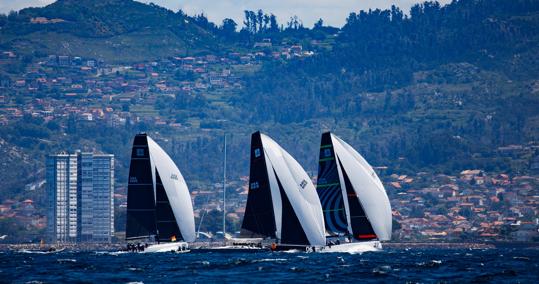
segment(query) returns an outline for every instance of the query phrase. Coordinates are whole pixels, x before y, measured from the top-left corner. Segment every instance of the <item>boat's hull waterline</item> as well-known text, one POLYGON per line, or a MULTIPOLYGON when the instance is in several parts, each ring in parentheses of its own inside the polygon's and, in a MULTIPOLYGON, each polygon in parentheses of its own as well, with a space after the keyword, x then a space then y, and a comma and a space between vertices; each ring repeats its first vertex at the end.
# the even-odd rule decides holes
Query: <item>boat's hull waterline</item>
POLYGON ((365 242, 358 242, 346 243, 337 245, 327 246, 319 250, 319 252, 326 253, 349 253, 354 254, 358 253, 371 252, 379 251, 382 249, 382 245, 380 241, 369 241, 365 242))
POLYGON ((296 252, 303 253, 346 253, 353 254, 369 252, 374 252, 382 250, 382 245, 380 241, 374 240, 375 241, 356 242, 327 246, 319 247, 321 246, 304 246, 294 245, 278 244, 271 246, 271 251, 278 252, 283 252, 292 253, 296 252))
POLYGON ((377 240, 372 241, 358 242, 344 243, 336 245, 320 246, 293 245, 281 244, 275 244, 261 246, 245 245, 228 245, 213 247, 205 247, 193 248, 192 251, 197 252, 217 252, 221 253, 246 252, 261 252, 265 251, 295 253, 346 253, 353 254, 382 251, 382 246, 381 242, 377 240))
POLYGON ((143 253, 156 253, 169 252, 182 253, 189 252, 188 243, 184 242, 173 242, 171 243, 154 244, 145 248, 142 252, 143 253))

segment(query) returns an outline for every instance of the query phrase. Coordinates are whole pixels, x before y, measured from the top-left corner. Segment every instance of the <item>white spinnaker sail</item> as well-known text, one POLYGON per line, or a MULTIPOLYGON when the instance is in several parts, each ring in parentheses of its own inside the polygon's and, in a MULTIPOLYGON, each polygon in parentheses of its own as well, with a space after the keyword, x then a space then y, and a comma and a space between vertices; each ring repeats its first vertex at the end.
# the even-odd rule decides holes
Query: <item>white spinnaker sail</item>
POLYGON ((282 201, 276 176, 271 166, 271 163, 268 157, 267 151, 264 148, 265 154, 265 158, 269 181, 273 207, 276 229, 275 235, 277 239, 281 239, 282 225, 282 201))
MULTIPOLYGON (((265 135, 261 134, 262 143, 266 154, 270 163, 267 170, 275 170, 283 189, 289 200, 310 244, 317 246, 323 246, 326 244, 325 239, 325 228, 322 209, 319 199, 314 186, 308 175, 294 158, 272 139, 265 135)), ((281 219, 276 227, 281 227, 281 219)))
POLYGON ((190 194, 185 181, 181 173, 173 161, 159 145, 152 139, 148 135, 148 144, 150 157, 155 168, 159 173, 161 180, 172 209, 174 216, 184 240, 188 242, 192 242, 195 241, 195 228, 193 208, 190 194))
POLYGON ((373 179, 379 186, 379 188, 384 189, 384 187, 382 183, 374 170, 362 156, 352 147, 344 141, 339 137, 333 134, 331 134, 333 138, 340 142, 349 153, 366 169, 373 179))
MULTIPOLYGON (((338 137, 332 134, 331 136, 336 156, 341 163, 352 184, 365 213, 371 224, 375 233, 380 240, 390 240, 392 231, 392 219, 391 206, 386 192, 380 180, 372 168, 360 154, 348 144, 338 137)), ((341 176, 341 184, 345 184, 344 183, 341 176)))

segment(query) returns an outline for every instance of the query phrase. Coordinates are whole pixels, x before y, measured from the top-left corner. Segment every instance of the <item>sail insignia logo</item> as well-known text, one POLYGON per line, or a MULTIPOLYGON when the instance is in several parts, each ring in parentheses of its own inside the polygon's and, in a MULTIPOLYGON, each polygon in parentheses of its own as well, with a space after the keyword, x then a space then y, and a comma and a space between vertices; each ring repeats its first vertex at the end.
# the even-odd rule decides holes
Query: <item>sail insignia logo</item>
POLYGON ((325 150, 324 148, 324 157, 331 157, 332 153, 331 154, 331 149, 326 148, 325 150))
POLYGON ((259 188, 259 184, 258 182, 254 182, 250 184, 250 189, 255 189, 259 188))
POLYGON ((171 174, 171 177, 170 178, 174 180, 178 180, 178 178, 176 174, 171 174))
POLYGON ((307 184, 308 183, 304 180, 302 180, 300 184, 300 186, 303 190, 307 184))
POLYGON ((134 184, 138 183, 138 179, 135 177, 131 176, 129 179, 129 183, 134 184))

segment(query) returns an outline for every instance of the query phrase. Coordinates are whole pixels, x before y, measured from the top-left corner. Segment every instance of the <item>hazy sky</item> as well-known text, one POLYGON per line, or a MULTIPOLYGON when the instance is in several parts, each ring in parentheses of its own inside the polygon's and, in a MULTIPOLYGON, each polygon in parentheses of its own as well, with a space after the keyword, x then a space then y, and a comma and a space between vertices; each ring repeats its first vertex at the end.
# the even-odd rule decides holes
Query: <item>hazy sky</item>
MULTIPOLYGON (((278 17, 279 23, 284 24, 291 16, 296 15, 303 20, 304 25, 308 26, 312 26, 315 21, 321 18, 328 24, 339 27, 343 25, 348 14, 353 11, 358 11, 362 9, 377 8, 387 8, 394 4, 400 7, 407 13, 410 7, 415 3, 423 1, 413 0, 154 0, 150 1, 144 0, 138 0, 142 2, 152 2, 158 5, 166 7, 175 11, 181 8, 185 12, 190 15, 201 13, 203 12, 213 22, 220 23, 223 18, 232 18, 241 26, 244 10, 254 10, 261 9, 268 13, 273 13, 278 17)), ((54 0, 0 0, 0 13, 6 13, 12 10, 18 10, 25 7, 36 6, 43 6, 54 2, 54 0)), ((437 0, 444 5, 452 1, 451 0, 437 0)))

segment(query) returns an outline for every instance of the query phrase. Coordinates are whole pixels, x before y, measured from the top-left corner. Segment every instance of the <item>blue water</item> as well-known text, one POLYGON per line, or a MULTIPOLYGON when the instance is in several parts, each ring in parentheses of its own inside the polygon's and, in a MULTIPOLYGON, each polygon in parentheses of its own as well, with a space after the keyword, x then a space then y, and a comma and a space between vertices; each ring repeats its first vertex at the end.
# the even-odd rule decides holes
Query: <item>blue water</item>
POLYGON ((226 253, 222 252, 177 254, 169 253, 152 254, 87 252, 61 252, 49 254, 14 252, 0 252, 0 282, 12 282, 21 283, 33 281, 46 282, 142 282, 146 283, 163 282, 196 282, 200 283, 229 282, 319 282, 323 281, 332 282, 461 282, 516 282, 539 283, 539 249, 506 248, 501 249, 386 249, 381 252, 370 252, 356 255, 339 254, 267 252, 249 253, 226 253))

